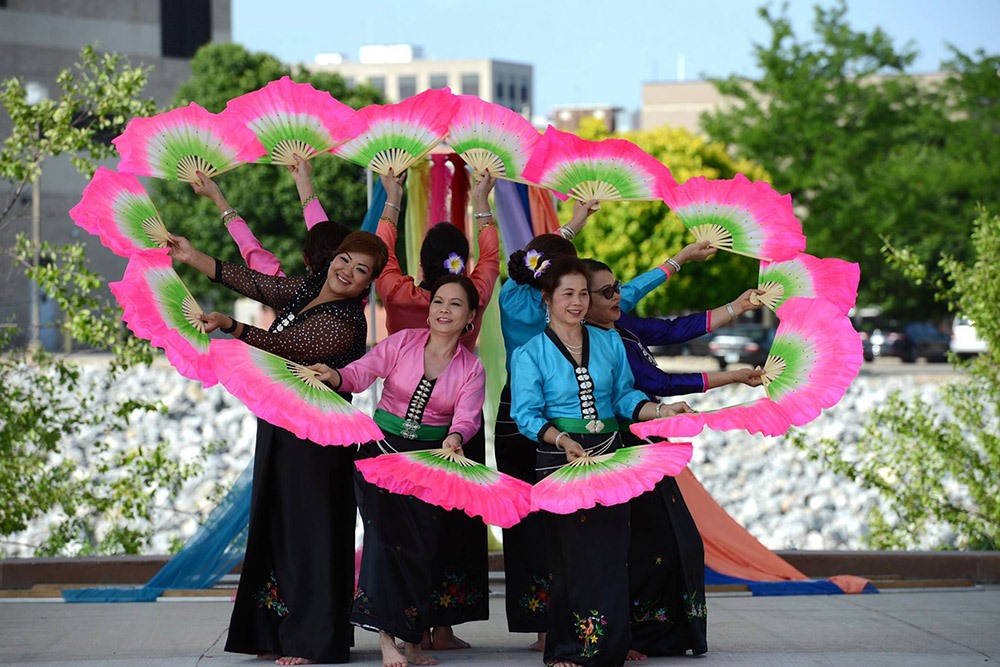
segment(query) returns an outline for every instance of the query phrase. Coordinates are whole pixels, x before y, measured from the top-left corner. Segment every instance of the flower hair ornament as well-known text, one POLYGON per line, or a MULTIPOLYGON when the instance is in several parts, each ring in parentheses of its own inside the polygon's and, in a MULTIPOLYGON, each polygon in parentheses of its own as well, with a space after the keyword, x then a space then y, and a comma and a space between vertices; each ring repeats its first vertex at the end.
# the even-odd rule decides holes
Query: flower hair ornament
POLYGON ((542 260, 543 254, 533 249, 527 252, 524 259, 525 266, 531 270, 535 279, 539 278, 551 264, 550 260, 542 260))
POLYGON ((457 275, 463 273, 465 267, 465 263, 461 256, 456 253, 452 252, 444 262, 443 264, 450 274, 457 275))

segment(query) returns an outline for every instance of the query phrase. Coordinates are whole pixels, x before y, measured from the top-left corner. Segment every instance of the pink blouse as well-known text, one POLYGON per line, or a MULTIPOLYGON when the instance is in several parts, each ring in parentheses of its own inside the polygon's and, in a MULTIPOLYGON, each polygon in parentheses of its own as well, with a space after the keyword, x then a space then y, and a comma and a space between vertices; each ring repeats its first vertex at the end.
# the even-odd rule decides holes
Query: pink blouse
MULTIPOLYGON (((378 408, 397 416, 405 415, 412 396, 424 373, 424 350, 430 334, 429 328, 419 329, 404 329, 383 339, 361 358, 339 370, 342 382, 338 390, 353 392, 363 391, 379 377, 385 380, 378 408)), ((465 442, 469 441, 480 428, 481 413, 485 397, 485 371, 479 359, 462 345, 457 345, 454 357, 436 381, 423 414, 422 423, 434 426, 451 426, 449 431, 459 433, 465 442)))
MULTIPOLYGON (((406 329, 426 329, 430 297, 429 291, 419 287, 413 277, 402 274, 395 250, 398 230, 392 225, 380 220, 376 232, 389 248, 389 259, 381 274, 376 280, 376 290, 386 309, 386 326, 390 334, 406 329)), ((479 232, 480 257, 469 275, 479 294, 480 306, 473 322, 474 330, 471 334, 463 336, 460 341, 469 351, 474 350, 481 327, 482 317, 494 290, 499 273, 499 241, 495 225, 488 225, 479 232)))
MULTIPOLYGON (((240 217, 236 217, 225 226, 237 245, 248 267, 259 272, 274 276, 285 276, 280 267, 280 263, 274 255, 265 249, 251 231, 245 221, 240 217)), ((325 211, 317 199, 312 199, 303 210, 307 229, 310 229, 318 223, 329 219, 325 211)))

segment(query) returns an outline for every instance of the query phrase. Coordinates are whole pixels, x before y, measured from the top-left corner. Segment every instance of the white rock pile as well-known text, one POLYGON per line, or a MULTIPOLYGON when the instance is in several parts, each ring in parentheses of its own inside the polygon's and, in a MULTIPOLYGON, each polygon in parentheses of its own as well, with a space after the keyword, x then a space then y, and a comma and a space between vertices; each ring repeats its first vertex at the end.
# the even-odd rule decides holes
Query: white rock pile
MULTIPOLYGON (((875 495, 826 470, 785 439, 707 431, 696 439, 692 470, 716 500, 736 520, 771 549, 861 549, 869 509, 877 502, 875 495)), ((194 461, 213 441, 223 445, 209 453, 201 474, 190 481, 176 498, 169 499, 164 491, 156 495, 155 537, 147 550, 148 554, 165 554, 173 541, 190 537, 217 501, 220 489, 228 488, 252 460, 256 422, 247 409, 220 386, 204 389, 200 384, 184 379, 164 363, 148 368, 135 368, 109 393, 108 400, 125 397, 163 400, 167 411, 162 414, 141 414, 124 433, 105 435, 83 430, 68 443, 67 454, 83 462, 96 437, 106 437, 115 448, 138 442, 154 443, 164 438, 184 461, 194 461)), ((842 402, 802 429, 809 439, 836 438, 849 448, 861 437, 866 414, 884 401, 892 390, 933 395, 937 381, 914 381, 913 377, 863 376, 857 379, 842 402)), ((53 516, 42 517, 23 533, 7 537, 0 547, 0 556, 27 557, 34 555, 33 546, 43 542, 53 516)), ((720 389, 708 395, 685 397, 695 408, 733 404, 759 397, 760 391, 740 386, 720 389)), ((96 383, 105 367, 97 362, 83 365, 84 381, 96 383)), ((355 402, 370 406, 371 396, 360 396, 355 402)))

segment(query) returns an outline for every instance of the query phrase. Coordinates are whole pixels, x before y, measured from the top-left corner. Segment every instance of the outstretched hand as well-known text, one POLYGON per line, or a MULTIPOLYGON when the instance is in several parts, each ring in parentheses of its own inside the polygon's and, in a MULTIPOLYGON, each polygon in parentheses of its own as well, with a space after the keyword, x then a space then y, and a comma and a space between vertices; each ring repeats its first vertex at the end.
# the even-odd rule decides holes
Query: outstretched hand
POLYGON ((185 237, 170 234, 168 237, 169 254, 172 259, 185 263, 190 263, 194 257, 197 251, 185 237))
POLYGON ((402 201, 403 187, 406 177, 406 172, 397 177, 390 167, 388 174, 380 174, 380 180, 382 185, 386 192, 387 201, 397 205, 402 201))
POLYGON ((686 402, 682 401, 663 405, 660 411, 661 417, 670 417, 682 414, 694 414, 696 411, 691 408, 686 402))
POLYGON ((451 433, 442 441, 442 447, 445 449, 450 449, 458 454, 463 455, 462 444, 462 437, 456 433, 451 433))
POLYGON ((759 367, 752 369, 740 369, 733 371, 734 375, 736 381, 751 387, 758 387, 763 385, 763 379, 764 371, 759 367))
POLYGON ((740 314, 752 310, 759 310, 764 304, 758 299, 750 299, 754 295, 758 296, 766 293, 762 290, 752 288, 743 292, 732 304, 736 307, 740 314))
POLYGON ((218 329, 227 328, 233 325, 235 321, 230 316, 217 312, 211 312, 198 315, 198 319, 205 325, 205 333, 210 333, 218 329))
POLYGON ((488 201, 489 193, 493 190, 496 180, 490 173, 488 169, 482 174, 473 191, 474 203, 483 205, 487 209, 489 205, 488 201))
POLYGON ((707 240, 692 242, 686 246, 673 258, 681 264, 691 261, 702 261, 716 254, 717 249, 711 246, 711 242, 707 240))
POLYGON ((286 166, 291 173, 296 184, 303 184, 310 183, 311 174, 313 167, 311 161, 304 159, 296 153, 292 155, 296 164, 286 166))
POLYGON ((214 202, 223 197, 221 190, 217 184, 208 176, 198 170, 197 175, 199 180, 191 183, 192 190, 199 196, 206 197, 214 202))
POLYGON ((600 209, 600 200, 596 199, 591 199, 584 202, 578 200, 574 200, 573 209, 572 220, 579 221, 585 221, 596 212, 600 209))
POLYGON ((341 378, 338 371, 322 363, 308 366, 309 369, 316 372, 318 380, 329 383, 334 386, 339 386, 341 383, 341 378))

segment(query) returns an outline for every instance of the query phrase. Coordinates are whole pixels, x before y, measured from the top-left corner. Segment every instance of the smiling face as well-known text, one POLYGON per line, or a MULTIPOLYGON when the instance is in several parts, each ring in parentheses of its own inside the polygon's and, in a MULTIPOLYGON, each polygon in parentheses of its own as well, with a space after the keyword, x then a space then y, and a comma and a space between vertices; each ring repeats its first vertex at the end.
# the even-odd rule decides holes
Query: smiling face
POLYGON ((439 287, 430 302, 428 314, 428 322, 432 331, 438 333, 449 334, 460 332, 474 319, 476 312, 470 308, 469 299, 465 290, 459 283, 449 283, 439 287))
POLYGON ((327 286, 334 295, 345 298, 351 298, 359 296, 367 290, 372 280, 372 267, 374 263, 374 257, 369 254, 355 251, 338 253, 331 263, 327 273, 327 286))
POLYGON ((560 278, 551 295, 546 295, 545 300, 548 306, 551 321, 567 325, 578 325, 583 318, 587 316, 590 303, 590 297, 586 276, 576 273, 568 273, 560 278))
POLYGON ((587 314, 588 321, 598 326, 609 328, 621 317, 620 303, 621 299, 621 287, 610 271, 601 270, 593 273, 589 285, 591 300, 590 308, 587 314), (605 294, 611 294, 610 298, 605 294))

